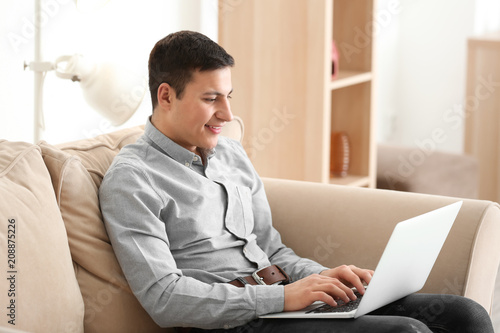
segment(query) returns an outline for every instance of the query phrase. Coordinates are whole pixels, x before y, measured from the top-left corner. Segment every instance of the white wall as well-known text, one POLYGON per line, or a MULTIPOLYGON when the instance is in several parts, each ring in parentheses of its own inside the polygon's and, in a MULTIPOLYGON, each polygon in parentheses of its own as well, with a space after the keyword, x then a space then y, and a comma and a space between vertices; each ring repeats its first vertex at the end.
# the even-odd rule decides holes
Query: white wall
POLYGON ((500 2, 496 0, 463 0, 459 3, 449 0, 445 1, 425 0, 414 1, 404 0, 379 0, 378 5, 381 11, 395 1, 399 4, 399 11, 389 26, 382 28, 378 36, 377 57, 378 87, 377 85, 378 137, 379 142, 430 148, 459 153, 463 152, 463 124, 458 125, 445 116, 452 111, 462 110, 465 97, 467 38, 475 34, 500 29, 500 2))
MULTIPOLYGON (((465 92, 466 40, 469 35, 500 29, 500 0, 462 0, 459 4, 451 0, 440 1, 428 0, 378 0, 379 12, 397 6, 397 13, 381 19, 377 36, 377 103, 378 141, 415 146, 429 140, 436 129, 443 129, 446 139, 436 144, 438 149, 462 152, 463 128, 454 128, 444 118, 446 112, 453 108, 461 108, 465 92)), ((111 58, 126 64, 130 71, 146 77, 146 65, 149 52, 155 42, 169 33, 181 29, 198 30, 217 40, 217 0, 151 0, 142 2, 130 0, 112 0, 102 9, 93 13, 78 13, 72 0, 42 0, 46 17, 43 27, 43 44, 45 60, 53 60, 63 54, 81 53, 97 60, 111 58)), ((0 2, 0 130, 0 139, 33 141, 33 71, 23 71, 23 61, 33 61, 33 0, 28 7, 25 1, 1 1, 0 2)), ((59 79, 49 72, 46 77, 44 99, 46 129, 45 140, 54 143, 87 137, 116 129, 86 105, 77 83, 59 79)), ((139 110, 122 128, 144 123, 151 110, 149 98, 146 94, 139 110)))
MULTIPOLYGON (((44 17, 42 24, 44 60, 53 61, 60 55, 79 53, 96 61, 109 60, 122 64, 129 71, 147 80, 147 62, 149 53, 155 42, 172 32, 183 29, 197 30, 216 40, 217 36, 217 0, 153 0, 145 1, 123 0, 111 0, 100 10, 88 13, 78 11, 73 0, 41 0, 44 17)), ((27 6, 25 1, 1 1, 0 2, 0 116, 0 138, 15 141, 33 141, 33 71, 23 71, 23 61, 32 62, 34 49, 33 26, 34 0, 27 6)), ((43 139, 51 143, 58 143, 92 136, 117 129, 86 105, 77 83, 57 78, 52 71, 46 74, 44 89, 44 108, 46 129, 43 139)), ((128 127, 144 123, 151 112, 151 105, 148 90, 139 109, 130 120, 120 127, 128 127)))

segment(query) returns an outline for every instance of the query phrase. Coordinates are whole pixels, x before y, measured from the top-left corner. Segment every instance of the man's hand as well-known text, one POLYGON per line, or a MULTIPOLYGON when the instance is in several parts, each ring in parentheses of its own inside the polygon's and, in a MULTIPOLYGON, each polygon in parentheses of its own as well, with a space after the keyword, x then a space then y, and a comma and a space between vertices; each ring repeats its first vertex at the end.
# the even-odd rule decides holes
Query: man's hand
POLYGON ((374 273, 374 270, 362 269, 357 267, 353 265, 343 265, 332 269, 326 270, 320 273, 320 275, 327 276, 338 279, 344 284, 350 288, 354 287, 363 295, 365 291, 364 284, 369 284, 374 273))
POLYGON ((348 266, 344 265, 332 269, 326 270, 318 274, 312 275, 285 286, 285 300, 284 311, 294 311, 299 310, 311 304, 315 301, 321 301, 333 306, 337 305, 336 300, 341 299, 345 302, 357 299, 351 287, 355 287, 363 295, 365 290, 363 283, 369 283, 373 274, 373 270, 361 269, 352 265, 348 266))

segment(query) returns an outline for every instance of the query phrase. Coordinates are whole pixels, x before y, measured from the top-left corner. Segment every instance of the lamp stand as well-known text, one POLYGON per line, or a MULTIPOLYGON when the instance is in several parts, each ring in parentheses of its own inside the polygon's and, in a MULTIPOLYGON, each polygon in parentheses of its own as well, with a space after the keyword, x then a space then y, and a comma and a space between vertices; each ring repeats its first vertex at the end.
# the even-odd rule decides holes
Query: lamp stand
POLYGON ((54 69, 54 65, 50 62, 43 62, 42 45, 42 30, 41 26, 42 22, 41 17, 42 12, 41 7, 41 0, 34 0, 34 60, 28 64, 30 65, 25 64, 25 69, 27 67, 34 72, 34 133, 33 131, 34 139, 34 143, 37 143, 42 138, 45 127, 45 124, 43 112, 43 86, 46 72, 54 69))
MULTIPOLYGON (((64 79, 68 79, 85 83, 84 87, 85 92, 84 96, 88 104, 107 118, 109 118, 115 126, 122 125, 137 110, 144 94, 145 89, 141 89, 141 98, 129 104, 123 103, 119 103, 123 95, 127 93, 133 92, 136 87, 127 75, 123 75, 124 71, 113 67, 103 66, 105 73, 88 73, 88 69, 78 61, 78 55, 59 57, 55 63, 44 61, 42 51, 42 0, 34 0, 34 60, 28 64, 24 65, 25 69, 28 68, 34 72, 34 104, 33 139, 35 144, 39 142, 43 137, 45 126, 43 107, 43 90, 46 73, 54 69, 57 76, 64 79), (76 72, 67 73, 57 66, 61 62, 70 60, 75 61, 79 68, 76 72), (113 73, 120 73, 119 78, 111 76, 121 83, 126 82, 127 84, 118 89, 111 89, 116 87, 115 83, 109 79, 110 70, 113 73), (82 78, 78 76, 82 74, 86 77, 82 78), (89 98, 89 90, 91 90, 90 95, 94 95, 89 98), (102 78, 98 81, 95 76, 102 78)), ((75 67, 75 62, 71 64, 75 67)))
MULTIPOLYGON (((43 90, 44 72, 32 68, 34 71, 34 142, 37 143, 41 139, 44 128, 43 105, 43 90)), ((35 0, 34 22, 35 30, 34 64, 38 64, 42 62, 43 58, 42 54, 41 35, 41 0, 35 0)))

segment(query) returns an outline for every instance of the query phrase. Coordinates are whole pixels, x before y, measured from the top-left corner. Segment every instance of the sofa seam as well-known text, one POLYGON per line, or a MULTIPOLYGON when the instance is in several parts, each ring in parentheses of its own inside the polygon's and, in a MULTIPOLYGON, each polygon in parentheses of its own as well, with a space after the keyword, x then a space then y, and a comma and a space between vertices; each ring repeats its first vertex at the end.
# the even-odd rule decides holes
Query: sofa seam
POLYGON ((41 158, 41 149, 37 146, 36 145, 32 145, 27 149, 23 150, 20 154, 18 154, 14 160, 12 160, 6 168, 0 172, 0 178, 1 178, 8 174, 17 163, 22 159, 29 153, 34 150, 38 150, 39 153, 41 158))
POLYGON ((72 150, 87 151, 96 148, 103 147, 113 149, 113 150, 118 148, 123 141, 128 138, 135 135, 140 134, 139 132, 133 132, 125 135, 119 138, 114 145, 111 145, 107 143, 102 142, 98 142, 90 145, 86 147, 81 147, 76 145, 72 145, 66 146, 59 148, 62 150, 72 150))
POLYGON ((104 174, 100 171, 96 169, 90 168, 85 168, 88 173, 90 174, 94 174, 102 178, 104 178, 104 174))
POLYGON ((57 190, 56 194, 57 196, 57 203, 59 207, 60 210, 61 208, 61 196, 63 184, 64 183, 63 179, 67 172, 67 166, 74 161, 79 161, 78 157, 72 155, 67 159, 65 160, 61 168, 61 170, 58 176, 61 177, 58 179, 60 179, 57 190))

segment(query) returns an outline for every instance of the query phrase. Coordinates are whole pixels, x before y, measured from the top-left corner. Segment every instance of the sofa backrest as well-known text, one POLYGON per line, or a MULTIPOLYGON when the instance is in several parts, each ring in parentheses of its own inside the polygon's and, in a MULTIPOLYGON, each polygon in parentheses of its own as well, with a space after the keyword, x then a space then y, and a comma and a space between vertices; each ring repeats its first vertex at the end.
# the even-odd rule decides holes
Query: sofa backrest
POLYGON ((83 332, 84 306, 72 264, 65 227, 58 208, 51 182, 51 178, 42 158, 40 147, 27 143, 10 141, 0 141, 0 264, 3 276, 0 280, 0 304, 2 304, 2 318, 0 326, 8 327, 31 332, 83 332))
POLYGON ((61 145, 55 147, 41 141, 40 145, 46 166, 50 173, 57 203, 66 227, 72 257, 75 264, 75 272, 85 306, 84 328, 86 332, 167 332, 155 324, 133 295, 121 270, 112 248, 103 223, 98 200, 98 189, 105 173, 115 156, 124 145, 135 142, 143 132, 142 126, 61 145))
MULTIPOLYGON (((84 332, 168 332, 173 330, 158 327, 144 310, 131 291, 115 256, 104 226, 98 200, 98 190, 103 178, 113 159, 123 146, 136 141, 143 133, 143 125, 91 138, 63 144, 55 147, 43 142, 40 145, 45 162, 51 176, 57 203, 66 226, 72 258, 75 264, 75 272, 85 304, 84 332)), ((239 117, 224 127, 223 135, 242 140, 243 125, 239 117)))

